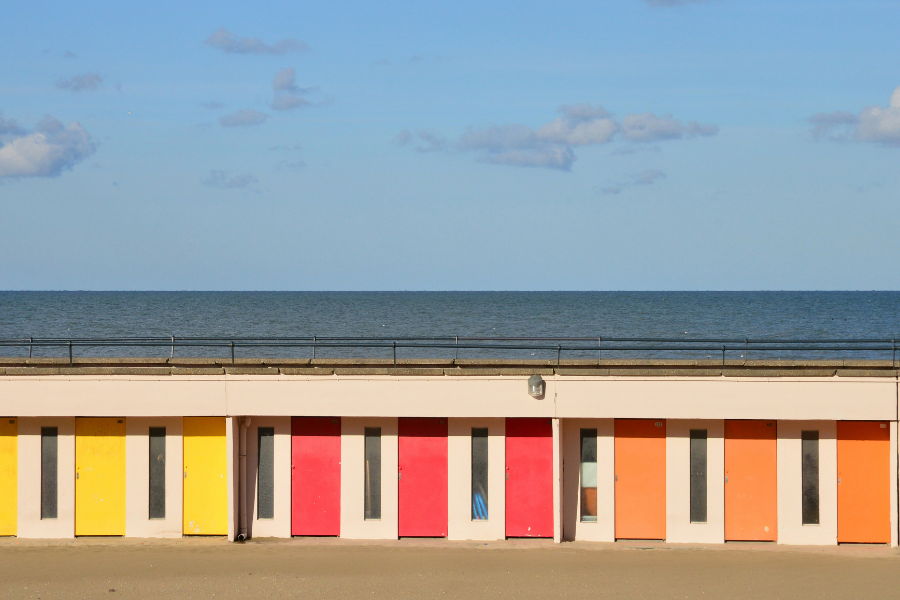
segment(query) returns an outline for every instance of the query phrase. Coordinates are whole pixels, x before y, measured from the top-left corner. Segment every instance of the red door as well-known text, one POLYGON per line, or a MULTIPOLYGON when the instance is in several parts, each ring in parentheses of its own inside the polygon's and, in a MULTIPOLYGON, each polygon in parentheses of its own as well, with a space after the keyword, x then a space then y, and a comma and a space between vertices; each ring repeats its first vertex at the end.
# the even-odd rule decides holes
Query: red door
POLYGON ((340 536, 341 458, 341 418, 325 417, 292 417, 292 518, 291 529, 292 535, 313 536, 340 536))
POLYGON ((553 501, 553 440, 551 418, 506 418, 506 537, 554 537, 553 501))
POLYGON ((448 525, 448 428, 446 418, 400 418, 398 422, 399 444, 399 469, 398 480, 399 493, 398 536, 403 537, 446 537, 448 525))

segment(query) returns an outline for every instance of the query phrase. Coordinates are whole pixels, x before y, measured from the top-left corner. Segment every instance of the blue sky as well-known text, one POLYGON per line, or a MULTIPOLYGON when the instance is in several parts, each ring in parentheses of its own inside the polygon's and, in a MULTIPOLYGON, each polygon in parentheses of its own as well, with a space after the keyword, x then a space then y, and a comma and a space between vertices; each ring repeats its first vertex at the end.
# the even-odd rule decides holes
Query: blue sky
POLYGON ((639 290, 900 289, 900 67, 900 2, 714 0, 703 2, 619 0, 606 2, 205 2, 19 2, 5 7, 0 36, 0 289, 421 290, 639 290))

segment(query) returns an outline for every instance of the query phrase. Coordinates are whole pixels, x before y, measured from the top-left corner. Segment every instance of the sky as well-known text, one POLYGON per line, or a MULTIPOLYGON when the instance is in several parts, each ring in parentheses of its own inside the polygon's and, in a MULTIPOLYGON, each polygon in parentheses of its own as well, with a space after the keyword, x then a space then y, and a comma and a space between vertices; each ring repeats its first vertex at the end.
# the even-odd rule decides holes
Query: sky
POLYGON ((626 0, 583 2, 342 2, 34 2, 8 3, 0 28, 0 290, 900 290, 900 1, 626 0))

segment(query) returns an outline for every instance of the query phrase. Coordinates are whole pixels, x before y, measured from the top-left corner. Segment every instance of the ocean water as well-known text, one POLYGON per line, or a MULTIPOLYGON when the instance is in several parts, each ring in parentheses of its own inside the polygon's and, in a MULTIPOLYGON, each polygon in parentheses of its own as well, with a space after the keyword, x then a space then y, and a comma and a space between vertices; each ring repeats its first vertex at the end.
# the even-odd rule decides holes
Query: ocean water
MULTIPOLYGON (((900 292, 0 292, 0 338, 54 337, 61 338, 159 336, 438 336, 541 336, 691 338, 785 338, 789 339, 900 338, 900 292)), ((125 348, 78 348, 78 355, 168 356, 169 349, 125 348)), ((242 349, 245 356, 310 356, 306 349, 242 349)), ((317 356, 390 356, 384 349, 357 350, 319 349, 317 356)), ((177 349, 183 354, 225 356, 226 349, 177 349)), ((453 355, 452 351, 405 349, 402 356, 453 355)), ((64 355, 64 348, 37 348, 34 356, 64 355)), ((516 353, 516 357, 555 357, 555 352, 516 353)), ((0 348, 2 356, 21 356, 27 349, 0 348)), ((861 353, 848 356, 891 358, 890 353, 861 353)), ((488 356, 492 352, 471 350, 460 357, 488 356)))

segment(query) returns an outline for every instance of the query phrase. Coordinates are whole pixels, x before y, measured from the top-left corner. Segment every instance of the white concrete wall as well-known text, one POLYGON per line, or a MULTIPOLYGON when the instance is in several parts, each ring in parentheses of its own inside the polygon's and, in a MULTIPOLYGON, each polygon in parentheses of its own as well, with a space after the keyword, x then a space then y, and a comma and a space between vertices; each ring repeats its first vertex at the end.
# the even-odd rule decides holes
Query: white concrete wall
POLYGON ((777 470, 778 524, 778 543, 800 545, 837 545, 837 449, 835 421, 792 421, 778 420, 777 425, 777 470), (819 525, 802 525, 802 449, 801 432, 808 430, 819 431, 819 525))
POLYGON ((248 529, 251 537, 291 537, 291 416, 273 417, 269 416, 261 417, 253 416, 247 434, 247 456, 248 504, 251 509, 248 513, 248 529), (260 519, 258 515, 258 475, 259 455, 258 432, 260 427, 274 427, 274 519, 260 519))
POLYGON ((180 376, 151 377, 147 376, 75 376, 23 377, 0 377, 0 405, 16 409, 10 413, 25 416, 93 416, 97 417, 168 416, 225 416, 226 381, 222 379, 180 376))
POLYGON ((341 537, 351 539, 398 539, 398 419, 394 417, 379 417, 351 418, 343 417, 341 424, 341 537), (364 494, 365 478, 364 431, 366 427, 380 427, 382 436, 381 520, 364 520, 365 499, 364 494))
POLYGON ((614 441, 614 419, 564 419, 563 424, 563 479, 562 496, 563 500, 562 521, 562 538, 566 540, 605 541, 610 542, 615 540, 614 441), (580 430, 597 428, 597 522, 580 522, 580 430))
POLYGON ((183 528, 183 417, 126 417, 126 535, 134 537, 181 537, 183 528), (149 519, 149 431, 150 427, 166 427, 165 519, 149 519))
POLYGON ((19 418, 18 474, 19 472, 18 498, 17 536, 23 538, 74 538, 75 482, 74 478, 75 452, 74 417, 34 418, 19 418), (58 518, 41 520, 41 427, 58 427, 58 467, 57 480, 58 518))
POLYGON ((229 516, 228 541, 234 541, 239 527, 239 512, 235 509, 238 505, 236 501, 239 493, 239 448, 238 441, 240 423, 238 418, 226 417, 226 442, 227 458, 226 471, 230 479, 227 483, 227 508, 229 516))
POLYGON ((667 518, 666 527, 667 543, 724 543, 724 420, 691 420, 671 419, 666 422, 666 446, 666 506, 667 518), (692 523, 690 519, 690 429, 707 429, 707 523, 692 523))
POLYGON ((691 378, 687 377, 611 378, 559 378, 555 385, 558 393, 556 412, 559 417, 702 419, 738 419, 897 420, 897 382, 889 378, 852 378, 846 377, 810 378, 691 378))
POLYGON ((495 418, 450 418, 448 424, 448 539, 465 540, 496 540, 505 538, 505 419, 495 418), (472 505, 471 498, 471 428, 488 428, 488 519, 477 521, 471 518, 472 505))
POLYGON ((552 428, 553 470, 552 476, 553 480, 553 506, 554 528, 553 539, 556 544, 562 542, 562 532, 563 524, 562 520, 563 508, 562 486, 563 482, 563 437, 562 424, 560 419, 554 418, 551 423, 552 428))
POLYGON ((27 416, 126 416, 307 415, 311 416, 484 417, 732 419, 833 420, 897 420, 898 394, 896 379, 836 377, 821 378, 681 377, 547 377, 546 399, 532 399, 527 393, 527 376, 460 377, 336 376, 222 376, 94 376, 0 377, 0 414, 27 416))

